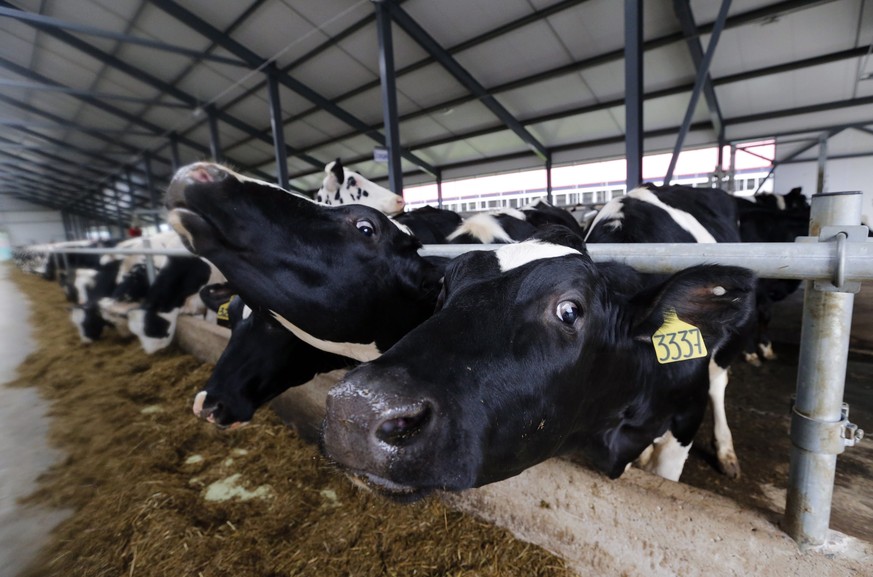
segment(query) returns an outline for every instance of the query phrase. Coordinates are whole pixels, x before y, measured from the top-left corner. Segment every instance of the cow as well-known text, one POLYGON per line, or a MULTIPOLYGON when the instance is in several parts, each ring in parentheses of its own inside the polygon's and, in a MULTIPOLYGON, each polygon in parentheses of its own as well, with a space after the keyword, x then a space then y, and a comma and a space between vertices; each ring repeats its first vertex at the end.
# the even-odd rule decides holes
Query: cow
POLYGON ((578 453, 611 478, 619 477, 632 461, 665 478, 678 479, 693 438, 706 410, 709 387, 709 361, 746 321, 754 307, 754 275, 745 269, 711 265, 693 267, 661 280, 616 263, 593 263, 579 237, 559 227, 539 232, 528 241, 504 246, 495 251, 472 251, 449 263, 437 312, 376 359, 351 370, 329 393, 321 445, 329 458, 379 492, 399 500, 416 500, 434 490, 458 491, 509 478, 547 458, 578 453))
MULTIPOLYGON (((754 202, 741 198, 736 198, 738 223, 740 235, 743 242, 794 242, 797 237, 809 234, 810 208, 800 193, 800 189, 793 189, 790 193, 783 195, 757 195, 754 202), (772 197, 783 199, 783 208, 779 208, 775 202, 761 200, 772 197)), ((763 360, 774 360, 776 356, 767 330, 772 316, 773 304, 783 300, 796 291, 800 285, 800 281, 795 279, 779 279, 763 278, 758 280, 757 295, 757 329, 750 335, 744 352, 746 361, 758 367, 763 360)))
POLYGON ((342 356, 325 352, 302 341, 270 315, 251 310, 226 282, 207 285, 200 292, 201 299, 210 309, 218 311, 221 306, 225 308, 231 336, 204 388, 197 393, 192 407, 194 414, 221 428, 235 429, 249 422, 257 409, 290 387, 307 382, 317 374, 354 365, 354 361, 342 356))
MULTIPOLYGON (((244 177, 214 163, 197 163, 178 170, 165 195, 169 221, 190 250, 212 262, 238 291, 242 301, 259 315, 269 316, 300 340, 320 350, 356 361, 373 359, 432 313, 440 288, 440 279, 447 259, 419 256, 420 241, 376 209, 362 205, 322 206, 305 197, 288 192, 272 184, 244 177)), ((303 383, 286 379, 286 387, 303 383)))
MULTIPOLYGON (((88 270, 78 269, 74 280, 79 300, 71 313, 71 319, 79 332, 82 342, 89 343, 99 338, 106 326, 113 326, 121 336, 128 336, 126 315, 129 309, 135 306, 139 300, 145 297, 149 286, 145 261, 146 257, 142 254, 130 255, 105 254, 101 256, 97 269, 88 270)), ((176 234, 172 232, 160 233, 147 238, 151 248, 179 248, 181 244, 176 234)), ((126 249, 142 248, 144 242, 144 238, 132 238, 118 243, 115 248, 126 249)), ((154 269, 159 270, 167 260, 165 256, 156 254, 153 258, 154 269)))
POLYGON ((413 235, 423 244, 444 244, 448 242, 447 237, 461 225, 463 220, 460 215, 450 210, 433 207, 428 205, 417 209, 399 214, 394 217, 395 221, 400 223, 409 228, 413 235))
POLYGON ((374 183, 356 172, 351 171, 343 167, 339 158, 325 166, 325 177, 321 188, 316 192, 315 197, 316 202, 328 206, 342 206, 350 204, 361 204, 370 206, 388 215, 394 215, 402 212, 405 205, 403 197, 389 190, 374 183))
POLYGON ((180 314, 196 315, 205 313, 204 303, 200 300, 199 291, 205 286, 223 281, 223 275, 208 262, 198 258, 169 256, 139 306, 127 311, 128 329, 137 336, 144 351, 148 354, 152 354, 169 346, 175 335, 177 319, 180 314))
POLYGON ((526 220, 526 215, 520 210, 509 208, 505 208, 492 212, 474 214, 466 219, 458 228, 448 235, 447 242, 453 244, 496 244, 511 243, 526 239, 537 231, 537 227, 526 220))

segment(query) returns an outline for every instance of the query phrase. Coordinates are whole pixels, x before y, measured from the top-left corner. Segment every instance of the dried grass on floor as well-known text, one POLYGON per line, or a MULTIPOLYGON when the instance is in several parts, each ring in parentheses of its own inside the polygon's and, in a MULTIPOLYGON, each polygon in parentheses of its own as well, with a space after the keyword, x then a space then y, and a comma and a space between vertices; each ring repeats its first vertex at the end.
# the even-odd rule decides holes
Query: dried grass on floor
POLYGON ((450 510, 437 500, 402 506, 357 489, 323 459, 314 447, 302 443, 268 411, 259 412, 252 426, 226 433, 196 419, 189 410, 193 396, 210 375, 211 367, 174 348, 148 357, 135 341, 123 341, 108 330, 103 339, 91 345, 81 344, 70 319, 58 284, 14 270, 12 278, 32 302, 32 325, 40 348, 21 365, 18 386, 35 386, 51 403, 52 430, 50 441, 68 456, 43 476, 28 501, 76 510, 59 528, 27 576, 90 577, 209 576, 260 577, 293 575, 336 576, 571 576, 560 560, 537 547, 515 540, 508 532, 450 510), (221 481, 250 500, 206 501, 221 481))

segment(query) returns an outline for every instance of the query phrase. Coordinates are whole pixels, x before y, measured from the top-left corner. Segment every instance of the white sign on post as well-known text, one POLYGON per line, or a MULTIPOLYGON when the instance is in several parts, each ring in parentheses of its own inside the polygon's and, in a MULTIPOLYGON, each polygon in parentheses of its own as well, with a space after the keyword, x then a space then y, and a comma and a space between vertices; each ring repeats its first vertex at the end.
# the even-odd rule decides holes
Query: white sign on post
POLYGON ((373 158, 374 162, 383 163, 388 163, 388 153, 387 149, 383 148, 373 148, 373 158))

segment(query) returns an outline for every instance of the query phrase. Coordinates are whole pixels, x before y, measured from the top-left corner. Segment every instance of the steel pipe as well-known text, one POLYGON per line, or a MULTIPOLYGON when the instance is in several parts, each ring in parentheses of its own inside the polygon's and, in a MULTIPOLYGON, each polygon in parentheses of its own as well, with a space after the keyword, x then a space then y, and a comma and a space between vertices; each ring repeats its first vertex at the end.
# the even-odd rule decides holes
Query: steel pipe
MULTIPOLYGON (((795 407, 792 415, 790 467, 784 530, 802 547, 820 546, 825 543, 828 533, 837 455, 848 445, 854 443, 854 431, 851 439, 846 438, 848 407, 844 408, 843 400, 854 296, 852 292, 842 292, 807 281, 805 287, 795 407)), ((859 193, 826 193, 812 196, 810 235, 819 235, 825 227, 849 226, 860 221, 863 196, 859 193)))

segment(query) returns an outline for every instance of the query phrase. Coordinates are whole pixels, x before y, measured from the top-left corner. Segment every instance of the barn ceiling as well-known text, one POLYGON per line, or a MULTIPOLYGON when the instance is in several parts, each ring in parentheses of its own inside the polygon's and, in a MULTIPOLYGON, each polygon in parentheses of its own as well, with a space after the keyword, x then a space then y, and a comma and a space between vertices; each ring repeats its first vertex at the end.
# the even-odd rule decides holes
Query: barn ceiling
MULTIPOLYGON (((324 164, 336 158, 374 180, 386 180, 387 165, 373 161, 373 150, 385 142, 375 3, 361 0, 0 0, 0 193, 111 223, 128 221, 133 210, 147 208, 158 200, 175 165, 216 156, 240 170, 273 181, 278 173, 272 133, 268 76, 275 80, 291 188, 307 191, 319 187, 324 164)), ((544 150, 555 165, 625 155, 624 3, 615 0, 386 0, 390 7, 404 183, 432 182, 437 171, 443 179, 542 166, 544 150)), ((817 157, 819 137, 830 137, 830 156, 873 155, 873 0, 734 0, 730 4, 700 99, 690 112, 685 147, 717 144, 720 127, 727 143, 777 137, 782 163, 817 157)), ((714 0, 647 0, 643 1, 643 127, 645 152, 672 151, 688 110, 701 56, 707 52, 722 2, 714 0)))

